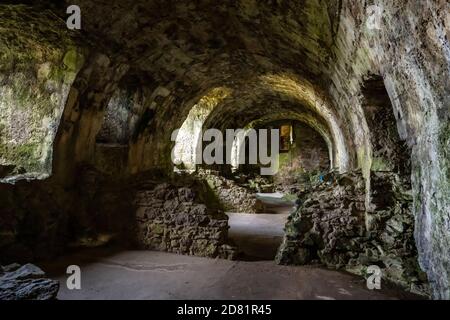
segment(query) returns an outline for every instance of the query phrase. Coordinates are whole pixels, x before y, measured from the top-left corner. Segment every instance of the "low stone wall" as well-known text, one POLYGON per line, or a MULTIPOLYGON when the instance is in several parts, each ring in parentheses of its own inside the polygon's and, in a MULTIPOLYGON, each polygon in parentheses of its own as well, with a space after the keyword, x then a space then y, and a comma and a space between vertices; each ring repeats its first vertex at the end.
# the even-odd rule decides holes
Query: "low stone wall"
POLYGON ((365 276, 369 265, 378 265, 382 271, 382 279, 395 283, 412 292, 424 295, 429 294, 425 275, 420 269, 414 239, 414 219, 411 212, 412 201, 410 193, 396 174, 379 172, 372 175, 372 204, 368 211, 365 207, 364 184, 363 178, 358 172, 337 176, 332 182, 324 183, 309 191, 299 195, 300 203, 298 210, 290 216, 285 228, 286 233, 276 259, 279 264, 306 264, 315 262, 325 264, 328 268, 344 269, 350 272, 365 276))
POLYGON ((90 230, 77 241, 81 243, 98 243, 100 236, 111 235, 113 240, 130 247, 206 257, 217 257, 233 259, 235 255, 235 248, 228 242, 228 219, 213 192, 204 181, 187 175, 178 175, 171 177, 162 172, 155 171, 141 173, 135 176, 115 180, 110 176, 91 168, 85 168, 79 182, 85 187, 78 191, 82 200, 83 216, 79 212, 75 222, 79 235, 82 230, 90 230))
POLYGON ((197 173, 199 177, 206 180, 209 186, 215 193, 221 203, 226 211, 230 212, 253 213, 257 212, 257 201, 255 193, 239 185, 234 181, 218 175, 201 170, 197 173))
POLYGON ((228 217, 219 209, 211 206, 211 201, 204 201, 210 196, 206 185, 199 181, 191 181, 186 185, 186 179, 182 185, 174 182, 151 185, 147 185, 136 193, 135 206, 137 207, 136 212, 137 238, 138 245, 146 249, 160 250, 169 252, 207 257, 217 257, 233 259, 235 255, 235 248, 228 244, 228 217))
POLYGON ((51 258, 63 254, 68 247, 85 247, 98 246, 113 242, 122 246, 135 247, 208 257, 220 257, 232 259, 235 255, 235 249, 228 241, 228 220, 212 191, 204 181, 188 177, 178 177, 172 178, 154 173, 143 173, 136 177, 116 179, 89 166, 79 167, 77 185, 67 190, 57 185, 53 179, 29 181, 24 180, 11 184, 0 184, 0 263, 27 262, 51 258))

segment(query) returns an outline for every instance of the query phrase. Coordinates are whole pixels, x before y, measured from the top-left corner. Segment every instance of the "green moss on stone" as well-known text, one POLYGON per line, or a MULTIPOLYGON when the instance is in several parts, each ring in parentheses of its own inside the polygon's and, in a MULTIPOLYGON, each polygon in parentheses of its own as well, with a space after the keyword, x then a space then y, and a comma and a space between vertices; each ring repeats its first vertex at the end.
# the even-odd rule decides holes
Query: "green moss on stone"
POLYGON ((217 245, 213 243, 212 243, 208 245, 205 250, 205 255, 210 257, 214 257, 216 255, 217 251, 217 245))
POLYGON ((79 63, 80 56, 79 56, 78 52, 75 48, 71 48, 70 50, 66 52, 63 59, 63 63, 67 70, 69 71, 73 71, 77 70, 79 63))
POLYGON ((52 133, 53 127, 49 127, 59 114, 61 104, 64 100, 68 87, 73 81, 84 60, 81 47, 75 33, 68 30, 65 26, 64 20, 57 17, 50 11, 35 11, 32 7, 24 5, 0 5, 0 80, 2 84, 0 88, 0 120, 3 124, 0 130, 0 161, 22 167, 29 171, 39 172, 48 170, 48 160, 42 152, 48 153, 48 159, 51 155, 51 146, 47 145, 50 141, 47 136, 52 133), (22 128, 18 126, 25 126, 30 134, 20 146, 10 141, 23 141, 22 137, 13 136, 22 128), (10 119, 9 114, 24 120, 19 125, 10 119), (8 125, 16 126, 11 132, 8 125))
POLYGON ((390 171, 392 168, 392 166, 384 159, 380 157, 376 157, 372 159, 371 171, 390 171))
POLYGON ((16 145, 10 145, 0 144, 0 153, 4 162, 13 164, 26 170, 30 172, 39 170, 40 166, 39 159, 40 147, 38 143, 26 143, 28 144, 16 145))
POLYGON ((164 234, 164 227, 162 225, 158 224, 151 224, 149 228, 151 233, 155 234, 160 235, 164 234))

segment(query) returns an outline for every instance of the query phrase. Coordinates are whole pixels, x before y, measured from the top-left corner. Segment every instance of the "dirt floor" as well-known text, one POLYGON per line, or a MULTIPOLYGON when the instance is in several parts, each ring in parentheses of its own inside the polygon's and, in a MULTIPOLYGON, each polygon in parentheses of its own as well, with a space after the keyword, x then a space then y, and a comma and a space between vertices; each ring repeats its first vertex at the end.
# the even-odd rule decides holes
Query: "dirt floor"
POLYGON ((89 249, 62 258, 42 266, 52 277, 60 280, 61 286, 58 299, 213 299, 217 300, 230 299, 317 299, 321 300, 342 299, 412 299, 416 298, 399 290, 389 289, 382 285, 382 290, 371 291, 367 289, 364 279, 345 273, 312 266, 278 266, 272 260, 281 239, 286 213, 282 214, 230 214, 230 236, 241 248, 246 253, 247 261, 233 261, 184 256, 161 252, 143 251, 128 251, 112 249, 89 249), (68 290, 66 284, 67 278, 66 267, 73 264, 79 265, 81 269, 81 290, 68 290))
POLYGON ((364 279, 340 272, 314 267, 279 266, 272 261, 232 261, 184 256, 167 253, 146 251, 99 252, 97 249, 65 257, 45 268, 51 277, 58 279, 61 285, 58 299, 212 299, 216 300, 229 299, 317 299, 321 300, 340 299, 391 299, 414 298, 397 290, 384 289, 377 291, 371 291, 366 288, 364 279), (64 273, 67 266, 75 263, 81 267, 81 290, 68 290, 66 284, 68 275, 64 273))
POLYGON ((241 256, 243 260, 274 260, 278 248, 281 243, 284 233, 283 229, 289 213, 269 214, 254 214, 232 213, 227 213, 229 217, 229 226, 230 224, 229 236, 242 252, 245 255, 241 256))

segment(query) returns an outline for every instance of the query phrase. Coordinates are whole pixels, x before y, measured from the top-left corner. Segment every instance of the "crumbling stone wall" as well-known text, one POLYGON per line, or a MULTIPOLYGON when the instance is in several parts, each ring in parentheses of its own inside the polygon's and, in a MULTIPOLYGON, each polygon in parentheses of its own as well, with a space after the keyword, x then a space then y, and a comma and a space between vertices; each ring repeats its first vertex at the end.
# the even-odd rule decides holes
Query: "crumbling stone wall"
POLYGON ((161 183, 153 185, 147 184, 136 193, 135 203, 136 207, 137 242, 139 246, 143 248, 197 256, 210 257, 234 258, 236 251, 228 242, 228 217, 217 207, 213 208, 212 194, 208 195, 209 201, 204 197, 209 193, 207 185, 199 181, 193 180, 189 181, 185 178, 183 183, 161 183))
POLYGON ((214 194, 205 181, 186 176, 178 176, 172 179, 163 173, 145 173, 132 177, 118 177, 107 175, 92 167, 86 165, 78 168, 77 175, 79 184, 71 189, 62 188, 51 178, 41 181, 19 181, 14 185, 0 184, 0 206, 2 210, 0 217, 0 263, 25 262, 51 258, 63 254, 67 248, 105 245, 111 242, 127 247, 160 250, 182 254, 233 259, 236 254, 236 249, 228 239, 228 220, 214 194))
POLYGON ((378 265, 382 271, 382 280, 388 280, 418 294, 428 295, 426 279, 418 264, 414 238, 414 218, 412 212, 412 196, 407 184, 396 174, 384 172, 374 173, 371 180, 373 193, 371 209, 365 207, 365 182, 360 172, 339 175, 334 178, 330 175, 324 178, 328 181, 299 195, 300 203, 299 208, 289 218, 285 228, 286 234, 276 258, 277 262, 283 264, 307 264, 315 261, 332 268, 343 269, 364 276, 369 265, 378 265), (367 221, 366 211, 370 212, 370 221, 367 221), (369 222, 370 228, 366 227, 369 222))
POLYGON ((255 213, 257 209, 257 201, 255 192, 238 185, 236 181, 224 177, 217 173, 215 173, 205 170, 200 169, 197 174, 203 179, 205 179, 209 186, 214 192, 226 211, 232 212, 251 213, 255 213))

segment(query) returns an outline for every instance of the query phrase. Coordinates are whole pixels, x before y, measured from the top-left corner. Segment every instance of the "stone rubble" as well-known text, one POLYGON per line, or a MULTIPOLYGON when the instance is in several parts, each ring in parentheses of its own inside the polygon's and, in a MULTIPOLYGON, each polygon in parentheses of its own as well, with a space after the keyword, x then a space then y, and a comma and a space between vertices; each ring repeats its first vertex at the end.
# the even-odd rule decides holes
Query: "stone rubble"
POLYGON ((59 282, 57 281, 46 278, 46 274, 38 267, 32 264, 26 264, 21 267, 18 263, 5 266, 0 266, 0 300, 55 300, 59 289, 59 282))
POLYGON ((370 208, 366 211, 365 200, 365 184, 361 173, 351 173, 343 174, 310 190, 299 194, 299 207, 289 218, 285 228, 286 233, 276 258, 278 264, 298 264, 321 263, 330 268, 341 269, 363 276, 367 276, 367 266, 376 265, 381 267, 383 278, 412 292, 426 296, 429 292, 426 277, 419 267, 414 242, 414 218, 411 212, 412 200, 410 193, 397 175, 389 172, 372 172, 372 196, 370 208))

